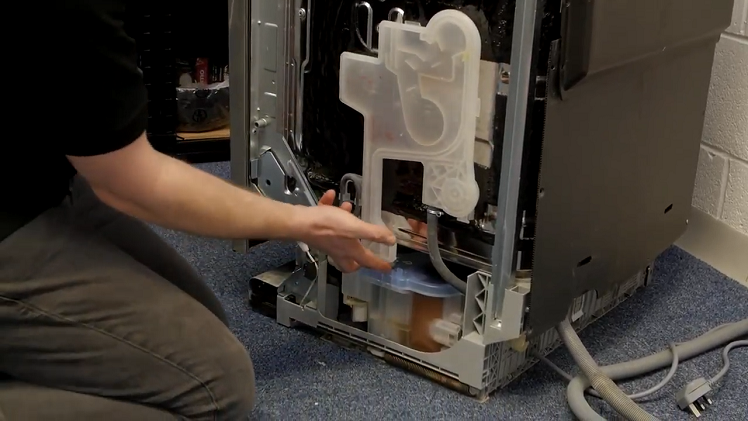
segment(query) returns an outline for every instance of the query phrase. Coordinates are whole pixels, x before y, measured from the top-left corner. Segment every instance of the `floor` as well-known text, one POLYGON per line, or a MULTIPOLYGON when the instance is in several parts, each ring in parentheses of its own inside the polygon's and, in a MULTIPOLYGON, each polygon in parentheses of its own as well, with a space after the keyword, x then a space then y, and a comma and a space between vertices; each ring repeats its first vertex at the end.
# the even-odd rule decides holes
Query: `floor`
MULTIPOLYGON (((512 384, 494 394, 488 402, 480 403, 388 365, 369 355, 347 350, 302 332, 277 325, 274 321, 251 311, 247 303, 247 282, 252 276, 282 263, 292 255, 290 246, 270 243, 259 246, 246 255, 235 254, 227 241, 198 239, 167 231, 160 233, 201 272, 226 307, 234 332, 246 345, 255 363, 258 389, 258 405, 252 419, 261 420, 301 419, 310 420, 387 420, 391 419, 434 420, 488 420, 573 419, 565 400, 565 382, 544 366, 535 366, 512 384)), ((721 324, 748 317, 748 289, 674 246, 666 251, 657 260, 652 284, 583 332, 581 338, 599 363, 608 364, 647 355, 665 348, 669 342, 690 338, 721 324)), ((715 394, 714 405, 701 417, 705 420, 748 420, 748 347, 731 352, 731 370, 715 394)), ((722 366, 719 352, 714 352, 683 364, 672 383, 642 405, 661 419, 673 420, 688 419, 687 414, 677 409, 673 397, 676 390, 693 378, 713 376, 722 366)), ((626 390, 642 390, 659 382, 664 371, 622 386, 626 390)), ((577 372, 564 349, 551 354, 551 359, 567 371, 577 372)), ((228 178, 228 164, 202 164, 203 169, 228 178)))
POLYGON ((738 231, 732 227, 708 214, 694 207, 692 210, 688 228, 684 234, 674 244, 701 260, 707 262, 713 267, 724 274, 748 287, 748 259, 743 258, 748 248, 748 236, 738 231))

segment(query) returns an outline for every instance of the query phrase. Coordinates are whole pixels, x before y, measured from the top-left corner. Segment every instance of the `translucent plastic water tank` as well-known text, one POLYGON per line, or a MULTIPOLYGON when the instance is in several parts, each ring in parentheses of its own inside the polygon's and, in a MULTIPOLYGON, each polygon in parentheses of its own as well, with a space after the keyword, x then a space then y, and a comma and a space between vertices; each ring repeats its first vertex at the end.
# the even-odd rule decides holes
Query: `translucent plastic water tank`
POLYGON ((391 272, 385 273, 367 269, 360 269, 359 274, 369 282, 392 290, 401 293, 411 292, 430 297, 445 298, 461 294, 458 290, 441 279, 432 266, 428 255, 420 252, 403 253, 394 264, 391 272))
POLYGON ((427 255, 416 251, 401 254, 389 274, 368 270, 359 270, 357 282, 359 294, 368 304, 368 329, 371 333, 424 352, 437 352, 447 345, 433 331, 443 331, 445 326, 455 326, 459 329, 464 300, 462 295, 453 287, 442 280, 433 268, 427 255))

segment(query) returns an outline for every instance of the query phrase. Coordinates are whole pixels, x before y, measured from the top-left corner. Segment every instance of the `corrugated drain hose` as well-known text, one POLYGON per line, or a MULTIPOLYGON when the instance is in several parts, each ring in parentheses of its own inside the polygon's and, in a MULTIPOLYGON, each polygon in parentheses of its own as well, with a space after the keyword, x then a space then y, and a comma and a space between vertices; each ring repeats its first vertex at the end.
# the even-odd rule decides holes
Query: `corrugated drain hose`
MULTIPOLYGON (((748 318, 740 321, 712 330, 694 339, 677 345, 676 350, 680 361, 688 360, 741 337, 748 335, 748 318)), ((639 376, 661 369, 671 363, 674 354, 669 350, 665 350, 649 356, 630 361, 607 366, 599 367, 603 374, 613 380, 623 380, 639 376)), ((582 421, 606 421, 594 411, 584 397, 584 392, 591 384, 585 376, 577 376, 569 384, 567 388, 567 400, 573 413, 582 421)))
POLYGON ((633 421, 655 421, 658 419, 648 413, 639 406, 618 387, 599 367, 582 343, 571 324, 567 319, 557 326, 558 332, 573 358, 591 385, 607 403, 611 405, 616 411, 627 419, 633 421))
POLYGON ((433 209, 427 209, 427 242, 428 250, 432 264, 441 277, 464 295, 466 292, 467 286, 466 282, 457 277, 445 264, 440 254, 438 236, 438 220, 441 215, 441 211, 433 209))

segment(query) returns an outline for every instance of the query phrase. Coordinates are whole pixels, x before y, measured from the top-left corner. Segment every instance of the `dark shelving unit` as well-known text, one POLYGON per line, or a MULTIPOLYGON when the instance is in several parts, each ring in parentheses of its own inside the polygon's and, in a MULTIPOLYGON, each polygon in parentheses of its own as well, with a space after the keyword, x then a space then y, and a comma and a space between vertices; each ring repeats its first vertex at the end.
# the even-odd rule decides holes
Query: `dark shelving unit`
POLYGON ((149 94, 149 113, 148 136, 155 149, 191 163, 225 161, 230 159, 229 128, 200 133, 177 133, 178 121, 177 116, 178 58, 210 56, 228 64, 228 8, 225 2, 207 2, 166 0, 157 2, 138 2, 137 8, 130 10, 127 29, 136 42, 139 54, 139 63, 149 94))

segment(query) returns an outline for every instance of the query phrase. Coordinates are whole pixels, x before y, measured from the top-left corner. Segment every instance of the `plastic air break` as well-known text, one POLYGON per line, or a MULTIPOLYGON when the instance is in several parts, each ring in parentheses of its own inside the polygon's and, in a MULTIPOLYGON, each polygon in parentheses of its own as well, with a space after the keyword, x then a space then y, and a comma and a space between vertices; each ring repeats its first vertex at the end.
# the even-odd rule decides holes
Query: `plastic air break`
MULTIPOLYGON (((424 169, 422 200, 425 205, 440 209, 451 216, 463 219, 470 216, 478 201, 479 191, 474 172, 474 147, 476 123, 480 106, 478 91, 481 40, 476 26, 463 12, 447 9, 436 14, 425 28, 413 23, 380 22, 378 58, 346 52, 341 55, 340 100, 360 112, 365 119, 361 218, 367 222, 384 225, 381 215, 383 160, 388 159, 422 162, 424 169)), ((396 259, 396 248, 377 244, 364 244, 377 255, 391 262, 396 259)))

